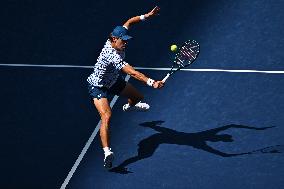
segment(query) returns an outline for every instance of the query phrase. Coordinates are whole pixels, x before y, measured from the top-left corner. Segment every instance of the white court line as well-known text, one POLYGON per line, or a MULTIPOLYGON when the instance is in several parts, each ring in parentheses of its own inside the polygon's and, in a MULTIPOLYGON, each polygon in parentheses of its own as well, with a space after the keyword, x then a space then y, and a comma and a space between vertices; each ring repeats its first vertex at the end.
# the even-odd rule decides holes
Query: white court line
MULTIPOLYGON (((284 74, 284 71, 280 70, 279 71, 275 71, 269 70, 270 71, 258 70, 234 70, 216 69, 181 69, 182 71, 201 72, 218 72, 245 73, 257 73, 276 74, 284 74)), ((55 68, 93 68, 93 66, 89 66, 73 65, 45 65, 27 64, 0 64, 0 66, 11 67, 36 67, 55 68)), ((164 71, 168 71, 172 68, 163 68, 139 67, 135 67, 135 69, 140 70, 155 70, 164 71)))
MULTIPOLYGON (((101 122, 100 120, 99 122, 91 135, 80 154, 72 168, 68 174, 62 185, 60 189, 65 189, 74 173, 79 165, 80 163, 87 151, 93 141, 99 130, 99 129, 101 122)), ((118 98, 117 94, 112 100, 110 104, 110 107, 113 108, 113 107, 116 102, 118 98)), ((125 81, 128 81, 130 77, 128 74, 125 79, 125 81)))
MULTIPOLYGON (((284 71, 269 71, 253 70, 232 70, 216 69, 181 69, 181 71, 185 71, 200 72, 224 72, 247 73, 261 73, 278 74, 284 74, 284 71)), ((172 68, 153 68, 139 67, 135 67, 135 69, 140 70, 157 70, 164 71, 168 71, 172 68)))
POLYGON ((73 65, 52 65, 54 64, 48 65, 32 64, 0 64, 0 66, 7 67, 37 67, 52 68, 91 68, 94 66, 89 66, 73 65))

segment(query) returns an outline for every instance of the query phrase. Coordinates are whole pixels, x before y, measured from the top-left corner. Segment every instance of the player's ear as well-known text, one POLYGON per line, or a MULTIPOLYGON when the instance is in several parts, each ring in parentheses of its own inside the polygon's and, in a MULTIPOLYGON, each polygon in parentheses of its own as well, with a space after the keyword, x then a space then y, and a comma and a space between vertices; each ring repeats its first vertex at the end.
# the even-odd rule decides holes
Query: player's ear
POLYGON ((119 38, 117 37, 112 37, 112 41, 115 43, 119 38))
POLYGON ((109 40, 112 42, 116 42, 117 38, 118 37, 115 37, 110 34, 109 36, 109 40))

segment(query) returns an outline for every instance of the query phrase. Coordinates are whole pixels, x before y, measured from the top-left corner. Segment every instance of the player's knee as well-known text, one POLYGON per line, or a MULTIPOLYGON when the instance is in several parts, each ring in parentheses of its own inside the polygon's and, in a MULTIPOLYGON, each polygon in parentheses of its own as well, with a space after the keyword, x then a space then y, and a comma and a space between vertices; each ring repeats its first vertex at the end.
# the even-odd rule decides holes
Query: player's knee
POLYGON ((101 118, 102 122, 109 123, 111 116, 111 112, 105 112, 101 114, 101 118))

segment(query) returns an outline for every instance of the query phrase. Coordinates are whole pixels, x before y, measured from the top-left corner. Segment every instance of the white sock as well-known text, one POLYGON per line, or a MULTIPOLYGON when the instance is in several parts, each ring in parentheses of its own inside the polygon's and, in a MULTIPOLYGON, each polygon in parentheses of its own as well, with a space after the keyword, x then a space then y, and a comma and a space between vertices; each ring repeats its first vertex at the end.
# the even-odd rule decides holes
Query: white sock
POLYGON ((111 152, 111 148, 107 147, 105 147, 103 148, 104 152, 104 153, 108 153, 111 152))

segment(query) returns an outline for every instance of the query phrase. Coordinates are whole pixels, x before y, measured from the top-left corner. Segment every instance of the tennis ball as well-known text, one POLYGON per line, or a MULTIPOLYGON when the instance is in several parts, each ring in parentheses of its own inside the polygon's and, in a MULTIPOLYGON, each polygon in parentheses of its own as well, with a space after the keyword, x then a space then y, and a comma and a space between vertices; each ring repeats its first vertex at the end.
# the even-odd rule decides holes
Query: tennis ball
POLYGON ((170 46, 170 50, 173 52, 176 52, 178 48, 177 45, 174 44, 170 46))

